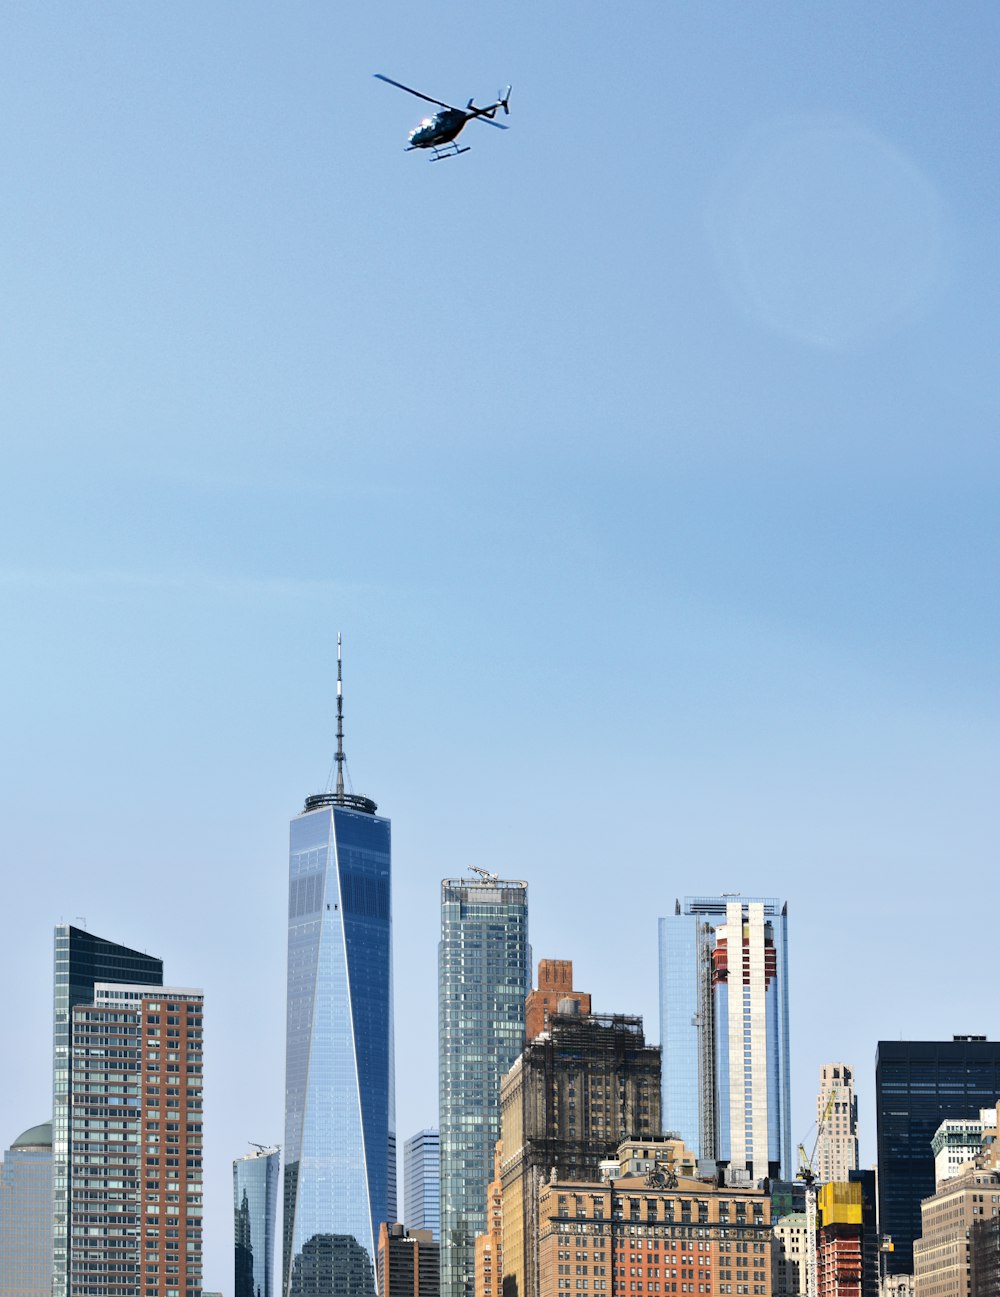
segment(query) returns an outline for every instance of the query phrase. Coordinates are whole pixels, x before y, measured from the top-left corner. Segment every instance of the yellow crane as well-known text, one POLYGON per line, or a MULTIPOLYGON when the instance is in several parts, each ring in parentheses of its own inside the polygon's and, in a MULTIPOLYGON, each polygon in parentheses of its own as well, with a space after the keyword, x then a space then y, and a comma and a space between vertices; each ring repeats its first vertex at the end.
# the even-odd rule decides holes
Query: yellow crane
POLYGON ((813 1164, 820 1139, 833 1108, 838 1092, 837 1088, 833 1088, 816 1126, 816 1135, 811 1152, 808 1156, 802 1143, 798 1145, 799 1168, 796 1177, 805 1183, 806 1215, 806 1297, 818 1297, 817 1250, 817 1177, 813 1169, 813 1164))

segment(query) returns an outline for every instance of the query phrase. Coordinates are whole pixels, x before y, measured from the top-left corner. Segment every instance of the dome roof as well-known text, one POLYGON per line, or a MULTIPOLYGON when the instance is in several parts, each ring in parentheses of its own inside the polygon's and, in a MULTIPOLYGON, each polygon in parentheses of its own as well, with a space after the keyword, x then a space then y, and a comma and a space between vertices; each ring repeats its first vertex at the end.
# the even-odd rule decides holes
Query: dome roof
POLYGON ((52 1148, 52 1122, 50 1120, 41 1124, 28 1129, 21 1134, 13 1143, 12 1148, 20 1148, 37 1147, 52 1148))

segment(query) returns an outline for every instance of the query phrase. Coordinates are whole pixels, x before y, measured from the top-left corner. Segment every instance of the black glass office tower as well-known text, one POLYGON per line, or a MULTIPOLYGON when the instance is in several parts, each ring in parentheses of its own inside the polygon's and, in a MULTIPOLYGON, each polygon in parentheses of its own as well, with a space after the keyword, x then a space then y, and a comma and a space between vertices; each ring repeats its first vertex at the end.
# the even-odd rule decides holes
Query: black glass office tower
POLYGON ((492 1177, 494 1147, 500 1131, 499 1083, 519 1055, 524 1041, 526 996, 530 988, 531 952, 528 942, 527 883, 501 879, 478 870, 479 879, 444 879, 441 890, 441 938, 439 946, 439 1076, 441 1297, 472 1297, 474 1289, 474 1239, 486 1229, 487 1187, 492 1177))
POLYGON ((341 694, 338 645, 338 740, 336 789, 309 797, 290 827, 286 1058, 285 1162, 283 1194, 283 1297, 375 1297, 378 1225, 396 1219, 394 1080, 392 999, 390 822, 376 815, 376 802, 344 790, 341 694))
POLYGON ((944 1042, 879 1041, 876 1060, 876 1099, 879 1227, 882 1234, 892 1236, 893 1250, 885 1254, 889 1274, 913 1274, 913 1240, 921 1235, 921 1200, 935 1193, 935 1178, 931 1139, 942 1120, 977 1116, 980 1109, 994 1106, 1000 1094, 1000 1043, 976 1036, 960 1036, 944 1042))
POLYGON ((76 1005, 93 1002, 96 983, 163 986, 163 961, 120 944, 100 938, 80 928, 64 924, 55 928, 54 991, 52 1172, 53 1178, 53 1297, 66 1297, 68 1290, 68 1252, 71 1197, 69 1170, 69 1122, 72 1094, 72 1073, 70 1067, 71 1011, 76 1005))
POLYGON ((235 1266, 234 1297, 272 1297, 273 1260, 280 1154, 277 1148, 257 1146, 255 1153, 235 1160, 233 1164, 235 1266))

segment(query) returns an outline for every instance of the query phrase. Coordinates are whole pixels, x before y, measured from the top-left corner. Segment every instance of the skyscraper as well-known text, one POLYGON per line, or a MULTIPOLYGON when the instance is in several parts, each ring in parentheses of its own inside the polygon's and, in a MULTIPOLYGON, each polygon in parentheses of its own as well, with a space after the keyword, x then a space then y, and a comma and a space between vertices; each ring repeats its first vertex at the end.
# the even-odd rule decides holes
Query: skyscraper
POLYGON ((486 1228, 486 1195, 491 1175, 495 1142, 499 1135, 499 1082, 520 1053, 524 1037, 525 999, 530 986, 531 955, 528 940, 527 883, 501 879, 478 869, 478 880, 447 879, 442 882, 439 957, 439 1079, 441 1171, 441 1297, 474 1297, 474 1238, 486 1228))
POLYGON ((52 1123, 47 1121, 22 1133, 13 1143, 0 1164, 0 1296, 5 1297, 51 1297, 52 1269, 52 1123))
POLYGON ((54 957, 53 1107, 52 1156, 53 1194, 53 1264, 52 1297, 67 1297, 70 1227, 72 1206, 69 1170, 69 1121, 74 1092, 73 1070, 70 1066, 71 1010, 78 1004, 92 1002, 96 983, 162 986, 163 961, 136 950, 95 936, 85 930, 62 923, 55 928, 54 957))
POLYGON ((440 1240, 440 1137, 437 1128, 429 1128, 419 1132, 404 1142, 404 1224, 408 1230, 428 1230, 436 1243, 440 1240))
POLYGON ((994 1106, 1000 1093, 1000 1043, 987 1041, 984 1036, 956 1036, 950 1041, 878 1041, 876 1059, 876 1102, 879 1230, 892 1238, 893 1250, 884 1257, 889 1274, 913 1274, 913 1242, 921 1233, 920 1202, 935 1193, 935 1173, 932 1141, 939 1124, 946 1118, 974 1117, 980 1109, 994 1106))
POLYGON ((233 1160, 234 1217, 234 1297, 272 1297, 274 1241, 276 1221, 280 1151, 276 1148, 257 1145, 255 1153, 233 1160))
POLYGON ((830 1063, 821 1066, 820 1086, 817 1098, 817 1124, 819 1131, 813 1169, 821 1182, 846 1182, 850 1172, 858 1170, 858 1146, 857 1101, 854 1091, 853 1068, 843 1063, 830 1063))
POLYGON ((536 1218, 541 1182, 554 1174, 567 1181, 598 1180, 601 1160, 612 1158, 624 1139, 650 1140, 660 1136, 660 1047, 646 1044, 641 1017, 592 1014, 589 995, 573 990, 571 961, 540 961, 539 988, 528 995, 529 1022, 537 1030, 500 1084, 503 1212, 503 1297, 540 1297, 536 1218), (556 983, 564 995, 546 1008, 539 1003, 556 983))
POLYGON ((394 1084, 391 960, 391 896, 390 825, 370 798, 345 791, 340 640, 338 635, 336 788, 307 797, 303 811, 290 824, 283 1260, 282 1297, 336 1292, 344 1297, 374 1297, 379 1223, 396 1219, 394 1084))
POLYGON ((791 1175, 790 1089, 787 963, 787 906, 778 900, 726 894, 719 897, 688 897, 676 902, 674 915, 659 920, 661 1042, 663 1047, 663 1128, 677 1132, 702 1160, 714 1160, 725 1172, 727 1184, 735 1184, 791 1175))
POLYGON ((70 1117, 71 1247, 69 1265, 69 1297, 197 1297, 202 1288, 202 1142, 203 998, 200 991, 183 988, 97 983, 91 1003, 74 1005, 71 1015, 70 1061, 75 1085, 70 1117))

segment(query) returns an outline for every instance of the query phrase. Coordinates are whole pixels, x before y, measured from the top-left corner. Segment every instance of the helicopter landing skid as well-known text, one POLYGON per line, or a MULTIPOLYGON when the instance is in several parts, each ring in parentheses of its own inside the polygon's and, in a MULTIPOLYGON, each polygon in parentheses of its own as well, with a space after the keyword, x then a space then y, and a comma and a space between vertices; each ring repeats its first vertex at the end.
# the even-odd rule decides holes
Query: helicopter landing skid
POLYGON ((442 160, 462 154, 470 151, 471 146, 461 147, 461 148, 456 145, 439 149, 433 149, 433 157, 428 160, 433 161, 442 160))

